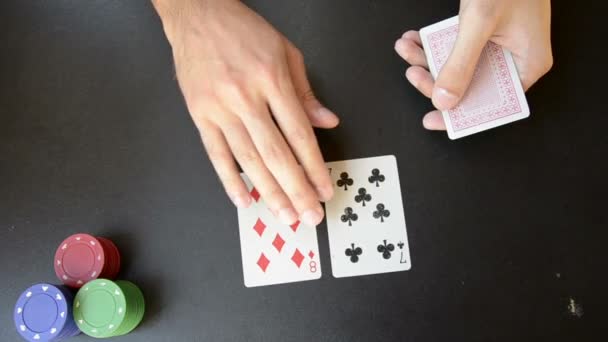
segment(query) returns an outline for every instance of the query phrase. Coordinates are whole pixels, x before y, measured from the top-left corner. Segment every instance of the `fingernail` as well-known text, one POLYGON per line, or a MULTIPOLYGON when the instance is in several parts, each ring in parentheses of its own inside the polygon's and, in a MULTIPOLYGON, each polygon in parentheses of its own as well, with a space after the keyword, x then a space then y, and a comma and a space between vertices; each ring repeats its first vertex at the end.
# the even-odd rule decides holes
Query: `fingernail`
POLYGON ((400 54, 402 58, 407 60, 409 56, 408 55, 405 48, 404 43, 402 39, 399 39, 395 44, 395 50, 400 54))
POLYGON ((416 88, 418 88, 419 84, 419 82, 412 77, 408 72, 410 70, 409 67, 407 71, 406 69, 405 75, 406 79, 416 88))
POLYGON ((288 225, 293 223, 298 220, 297 219, 297 214, 293 209, 289 208, 283 208, 279 210, 279 212, 278 217, 281 222, 288 225))
POLYGON ((443 88, 435 87, 433 91, 432 97, 434 105, 441 110, 447 110, 453 108, 457 103, 458 99, 457 95, 443 88))
POLYGON ((301 221, 308 225, 315 226, 320 223, 323 217, 323 213, 315 210, 310 210, 311 209, 304 211, 304 212, 301 217, 301 221))
POLYGON ((232 194, 231 199, 235 206, 239 208, 246 208, 250 205, 251 201, 251 197, 250 196, 240 195, 233 195, 232 194))
POLYGON ((319 199, 324 202, 330 200, 333 196, 333 188, 331 187, 317 187, 316 189, 319 199))
POLYGON ((423 123, 423 127, 427 129, 431 129, 432 127, 431 123, 431 119, 429 115, 428 114, 424 116, 422 122, 423 123))
POLYGON ((331 111, 324 107, 322 107, 315 111, 316 116, 320 119, 325 119, 336 116, 331 112, 331 111))

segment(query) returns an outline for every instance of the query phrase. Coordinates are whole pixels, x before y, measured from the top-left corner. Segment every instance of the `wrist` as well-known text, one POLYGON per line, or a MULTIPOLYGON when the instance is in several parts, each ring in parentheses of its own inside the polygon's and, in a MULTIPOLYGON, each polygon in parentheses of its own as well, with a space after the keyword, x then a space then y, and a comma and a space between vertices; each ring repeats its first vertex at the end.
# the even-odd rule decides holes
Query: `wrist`
POLYGON ((235 0, 152 0, 152 3, 160 18, 166 35, 170 43, 173 42, 175 34, 180 26, 191 21, 194 17, 198 23, 203 22, 206 14, 219 6, 225 5, 225 4, 235 0))

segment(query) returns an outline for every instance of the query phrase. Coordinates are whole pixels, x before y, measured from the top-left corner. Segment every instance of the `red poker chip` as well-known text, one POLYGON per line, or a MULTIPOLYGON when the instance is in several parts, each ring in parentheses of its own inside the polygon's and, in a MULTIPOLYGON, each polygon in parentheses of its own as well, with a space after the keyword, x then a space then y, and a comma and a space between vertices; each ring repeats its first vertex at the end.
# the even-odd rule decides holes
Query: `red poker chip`
POLYGON ((120 269, 120 257, 118 249, 110 240, 103 238, 97 238, 87 234, 75 234, 64 240, 59 246, 55 254, 54 266, 57 277, 66 285, 77 288, 82 287, 85 283, 98 278, 115 279, 120 269))
POLYGON ((110 240, 102 237, 96 237, 102 245, 106 254, 106 268, 102 272, 103 278, 108 279, 115 279, 120 271, 120 254, 118 249, 114 243, 110 240))

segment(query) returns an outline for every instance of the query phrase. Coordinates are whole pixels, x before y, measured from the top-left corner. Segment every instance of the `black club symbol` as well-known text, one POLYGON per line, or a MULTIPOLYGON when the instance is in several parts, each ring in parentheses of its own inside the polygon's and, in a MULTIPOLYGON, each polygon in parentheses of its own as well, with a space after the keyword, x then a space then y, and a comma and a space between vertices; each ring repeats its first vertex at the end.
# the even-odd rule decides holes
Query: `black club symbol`
POLYGON ((396 245, 398 245, 399 249, 403 249, 404 245, 404 243, 402 242, 400 242, 396 245))
POLYGON ((378 245, 377 249, 382 255, 384 259, 390 259, 391 257, 391 252, 394 251, 395 248, 393 244, 389 243, 390 244, 387 244, 387 240, 383 240, 383 244, 378 245))
POLYGON ((382 223, 384 221, 385 216, 387 219, 390 215, 390 212, 387 208, 386 210, 384 204, 380 203, 376 205, 377 210, 373 212, 373 217, 377 219, 380 218, 382 223))
POLYGON ((337 185, 340 187, 344 187, 345 192, 347 189, 348 191, 348 186, 352 186, 353 184, 353 179, 351 178, 349 178, 349 176, 347 172, 343 172, 340 174, 340 178, 337 182, 337 185))
POLYGON ((365 202, 367 202, 371 201, 372 198, 370 194, 368 194, 365 188, 359 188, 358 193, 359 194, 355 196, 354 200, 358 203, 362 202, 362 205, 365 206, 365 202))
POLYGON ((385 176, 381 174, 380 173, 379 169, 375 168, 372 171, 372 175, 369 177, 368 178, 369 182, 373 184, 374 182, 376 185, 376 187, 379 187, 379 183, 385 181, 385 176))
POLYGON ((351 248, 347 248, 345 251, 345 255, 349 257, 350 257, 350 261, 353 263, 357 263, 359 261, 359 257, 362 253, 362 249, 360 247, 356 247, 355 249, 355 245, 351 243, 351 248))
POLYGON ((356 221, 358 220, 358 216, 353 210, 351 207, 346 207, 344 210, 344 215, 341 215, 341 221, 345 223, 348 222, 348 226, 352 226, 352 221, 356 221))

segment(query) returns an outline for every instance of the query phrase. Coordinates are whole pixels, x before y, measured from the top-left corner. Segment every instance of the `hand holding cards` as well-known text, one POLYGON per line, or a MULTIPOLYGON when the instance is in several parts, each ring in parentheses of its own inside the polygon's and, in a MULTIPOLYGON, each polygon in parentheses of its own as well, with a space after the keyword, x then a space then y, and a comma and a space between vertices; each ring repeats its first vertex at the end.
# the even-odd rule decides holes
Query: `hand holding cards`
MULTIPOLYGON (((481 52, 480 58, 467 92, 457 106, 441 113, 445 122, 449 137, 455 139, 493 128, 528 117, 530 113, 519 76, 510 52, 493 42, 488 42, 481 52)), ((436 79, 449 57, 456 42, 459 28, 458 16, 421 29, 420 35, 431 75, 436 79)))
MULTIPOLYGON (((395 156, 383 156, 326 163, 334 186, 335 197, 326 203, 326 212, 333 277, 346 277, 409 270, 411 265, 401 192, 395 156)), ((250 287, 317 279, 322 277, 316 228, 299 222, 290 226, 282 224, 272 215, 247 177, 242 175, 250 190, 255 203, 247 209, 238 209, 239 226, 245 286, 250 287)))

